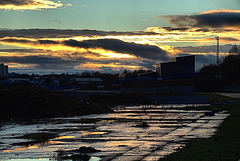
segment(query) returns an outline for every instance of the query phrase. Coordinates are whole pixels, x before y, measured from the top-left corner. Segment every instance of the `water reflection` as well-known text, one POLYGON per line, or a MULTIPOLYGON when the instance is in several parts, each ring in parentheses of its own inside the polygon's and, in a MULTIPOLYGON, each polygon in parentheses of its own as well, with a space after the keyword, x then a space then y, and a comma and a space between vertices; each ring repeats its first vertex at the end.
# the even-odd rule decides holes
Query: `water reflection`
POLYGON ((5 150, 1 152, 10 152, 23 151, 29 149, 36 149, 40 147, 41 146, 35 145, 26 147, 21 147, 11 150, 5 150))
POLYGON ((2 160, 5 161, 49 161, 49 159, 44 158, 40 158, 38 159, 14 159, 2 160))
MULTIPOLYGON (((190 111, 186 111, 178 107, 179 109, 160 108, 153 106, 148 108, 140 106, 136 106, 123 109, 118 109, 117 113, 82 116, 69 118, 54 118, 50 123, 31 125, 4 125, 1 130, 0 141, 1 145, 0 150, 0 160, 11 158, 15 159, 36 158, 54 158, 56 151, 63 150, 71 151, 72 150, 78 149, 83 146, 92 147, 102 152, 88 154, 94 157, 99 157, 103 159, 114 160, 157 160, 170 154, 185 146, 185 143, 195 139, 211 137, 216 131, 216 127, 218 127, 229 114, 223 113, 218 113, 214 116, 205 116, 203 111, 192 110, 190 111), (35 133, 44 130, 49 131, 53 130, 58 131, 59 137, 56 137, 43 144, 36 144, 25 147, 14 146, 13 143, 23 142, 25 140, 17 139, 15 138, 29 133, 35 133), (146 128, 135 127, 135 125, 142 122, 145 122, 150 126, 146 128), (56 129, 65 129, 63 130, 54 130, 56 129), (80 122, 84 119, 84 123, 80 122), (100 121, 93 121, 95 120, 102 120, 100 121)), ((37 161, 38 159, 32 161, 37 161)))
POLYGON ((81 132, 83 136, 86 135, 100 135, 108 133, 106 132, 81 132))
MULTIPOLYGON (((5 161, 50 161, 50 159, 46 158, 40 158, 38 159, 14 159, 2 160, 5 161)), ((98 161, 102 158, 97 157, 91 157, 89 161, 98 161)))
POLYGON ((74 136, 60 136, 58 137, 53 138, 55 139, 71 139, 76 137, 74 136))
POLYGON ((33 149, 37 149, 42 147, 45 146, 53 144, 61 143, 58 141, 54 141, 50 140, 48 141, 36 144, 23 146, 19 147, 15 149, 9 150, 3 150, 2 152, 8 153, 9 152, 23 151, 33 149))

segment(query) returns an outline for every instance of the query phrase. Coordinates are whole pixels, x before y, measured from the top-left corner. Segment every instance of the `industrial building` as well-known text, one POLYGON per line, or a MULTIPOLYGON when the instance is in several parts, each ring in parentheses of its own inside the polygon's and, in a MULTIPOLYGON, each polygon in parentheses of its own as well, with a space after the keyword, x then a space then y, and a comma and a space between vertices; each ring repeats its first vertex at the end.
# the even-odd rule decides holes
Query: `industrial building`
POLYGON ((195 57, 193 54, 192 56, 188 56, 180 57, 173 58, 168 61, 163 63, 157 64, 156 69, 157 72, 159 77, 160 77, 163 79, 180 79, 191 78, 194 76, 195 70, 195 57))
POLYGON ((155 72, 145 72, 147 73, 132 74, 127 74, 125 73, 119 74, 119 81, 121 82, 123 82, 128 81, 126 82, 133 81, 147 81, 156 80, 157 78, 157 73, 155 72))
POLYGON ((5 78, 9 77, 8 76, 8 66, 5 66, 4 63, 1 63, 0 66, 0 79, 5 78))

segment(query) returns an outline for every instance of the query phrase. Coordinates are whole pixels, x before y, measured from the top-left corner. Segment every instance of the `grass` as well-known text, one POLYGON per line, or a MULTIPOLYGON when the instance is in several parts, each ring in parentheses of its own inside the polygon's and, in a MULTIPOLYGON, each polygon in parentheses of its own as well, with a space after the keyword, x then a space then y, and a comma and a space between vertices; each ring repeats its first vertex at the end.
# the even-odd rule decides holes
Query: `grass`
POLYGON ((83 115, 95 113, 104 113, 111 112, 112 110, 102 105, 96 105, 92 103, 80 102, 60 92, 54 91, 44 90, 38 87, 27 85, 11 85, 7 86, 0 86, 0 122, 8 121, 12 120, 31 119, 51 118, 54 117, 83 115))
MULTIPOLYGON (((227 110, 230 115, 227 119, 225 119, 223 123, 219 128, 216 134, 212 137, 208 139, 204 139, 187 145, 187 147, 180 150, 176 153, 174 153, 166 158, 160 160, 163 161, 238 161, 240 158, 240 105, 213 105, 215 106, 203 107, 200 108, 204 109, 208 109, 217 108, 223 110, 227 110)), ((207 95, 207 99, 212 102, 221 100, 236 100, 240 101, 239 99, 235 99, 223 96, 212 94, 214 95, 207 95)))

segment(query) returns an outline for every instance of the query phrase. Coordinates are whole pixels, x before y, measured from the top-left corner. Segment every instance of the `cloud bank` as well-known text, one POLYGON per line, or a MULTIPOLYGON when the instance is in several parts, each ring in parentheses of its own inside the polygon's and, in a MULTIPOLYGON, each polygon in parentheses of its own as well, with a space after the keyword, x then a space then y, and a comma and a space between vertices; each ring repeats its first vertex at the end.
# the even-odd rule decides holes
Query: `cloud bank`
MULTIPOLYGON (((129 32, 113 31, 106 31, 86 29, 82 30, 68 29, 0 29, 0 44, 7 46, 0 50, 0 60, 10 66, 10 69, 32 71, 44 71, 79 72, 87 70, 93 70, 103 72, 120 72, 125 69, 134 70, 141 68, 149 68, 154 69, 154 65, 166 61, 171 57, 193 54, 196 55, 196 59, 197 69, 201 68, 205 64, 214 63, 216 60, 216 36, 220 36, 220 55, 227 54, 233 43, 239 43, 240 37, 240 10, 215 10, 189 15, 176 15, 160 16, 168 19, 175 27, 150 27, 143 31, 133 31, 129 32)), ((34 5, 41 0, 36 1, 24 0, 4 0, 0 2, 0 6, 14 5, 14 7, 21 6, 34 5)))
POLYGON ((64 5, 59 1, 60 2, 54 2, 51 0, 1 0, 0 3, 0 9, 13 10, 34 10, 51 9, 61 7, 64 5))
POLYGON ((81 41, 73 40, 73 39, 61 41, 45 40, 39 40, 12 38, 1 38, 0 42, 9 44, 13 44, 17 46, 27 46, 39 48, 44 47, 48 47, 49 51, 51 48, 58 47, 60 51, 62 48, 60 47, 69 47, 73 48, 72 51, 76 50, 76 48, 83 49, 85 49, 84 52, 88 51, 90 49, 103 49, 108 51, 112 51, 115 53, 121 53, 125 54, 125 53, 139 57, 148 59, 152 59, 164 61, 168 59, 169 58, 167 54, 167 52, 156 46, 144 44, 138 44, 130 42, 125 42, 121 40, 113 39, 107 39, 85 40, 81 41))
POLYGON ((120 40, 114 39, 100 39, 96 40, 88 40, 84 41, 68 40, 63 42, 63 44, 68 45, 66 46, 85 48, 85 49, 92 48, 100 48, 117 52, 118 53, 126 53, 134 55, 138 57, 140 57, 150 59, 167 60, 168 58, 167 53, 163 50, 156 46, 151 45, 135 44, 137 43, 125 42, 120 40))
POLYGON ((192 15, 175 15, 159 16, 159 18, 163 18, 161 17, 167 18, 170 23, 178 27, 190 27, 209 28, 227 28, 225 27, 234 28, 239 28, 240 24, 240 10, 212 10, 214 11, 201 12, 203 13, 192 15))
MULTIPOLYGON (((176 47, 176 49, 182 52, 187 53, 202 53, 206 54, 211 53, 216 53, 217 48, 216 45, 209 45, 207 46, 190 46, 180 47, 176 47)), ((220 52, 223 53, 228 53, 229 51, 232 47, 232 45, 228 44, 224 45, 221 45, 220 48, 220 52)))
POLYGON ((127 32, 107 31, 96 30, 86 29, 81 30, 67 29, 17 29, 13 30, 7 29, 0 29, 0 38, 7 37, 16 37, 35 38, 65 38, 81 36, 90 37, 109 36, 130 36, 152 35, 158 35, 158 33, 150 32, 139 31, 133 32, 127 32))

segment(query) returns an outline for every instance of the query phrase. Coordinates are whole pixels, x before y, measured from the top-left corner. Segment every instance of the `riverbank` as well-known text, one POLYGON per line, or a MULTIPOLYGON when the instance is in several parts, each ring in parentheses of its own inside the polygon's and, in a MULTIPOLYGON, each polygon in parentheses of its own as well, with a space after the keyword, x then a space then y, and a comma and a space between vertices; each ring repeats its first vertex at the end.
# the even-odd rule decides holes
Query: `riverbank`
MULTIPOLYGON (((227 110, 230 115, 227 119, 225 119, 223 123, 219 128, 216 134, 212 137, 208 139, 204 139, 190 144, 186 147, 180 150, 176 153, 174 153, 166 158, 160 160, 163 161, 238 161, 240 157, 240 128, 239 124, 240 122, 240 105, 223 104, 221 105, 212 105, 208 107, 202 107, 202 109, 210 109, 217 108, 221 110, 227 110)), ((207 95, 208 102, 215 102, 227 100, 231 100, 240 101, 240 99, 223 96, 215 94, 207 95)))

